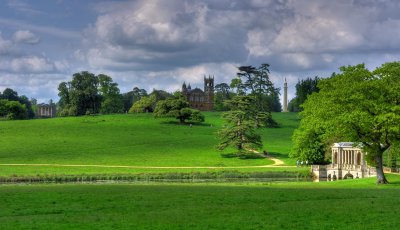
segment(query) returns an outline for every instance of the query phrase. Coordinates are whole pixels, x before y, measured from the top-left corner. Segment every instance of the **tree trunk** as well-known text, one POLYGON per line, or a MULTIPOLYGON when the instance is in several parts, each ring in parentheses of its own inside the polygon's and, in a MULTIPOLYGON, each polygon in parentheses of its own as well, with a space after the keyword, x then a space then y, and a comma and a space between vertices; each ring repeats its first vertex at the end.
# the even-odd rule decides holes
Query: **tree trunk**
POLYGON ((377 182, 377 184, 387 184, 388 182, 385 177, 383 170, 383 162, 382 153, 378 154, 377 154, 376 158, 375 156, 376 164, 377 182))

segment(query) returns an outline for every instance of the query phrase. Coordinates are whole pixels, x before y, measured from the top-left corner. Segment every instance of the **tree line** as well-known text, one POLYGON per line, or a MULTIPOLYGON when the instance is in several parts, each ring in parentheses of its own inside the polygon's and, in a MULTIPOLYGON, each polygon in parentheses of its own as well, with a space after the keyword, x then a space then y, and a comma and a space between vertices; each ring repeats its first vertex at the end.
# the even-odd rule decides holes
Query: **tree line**
POLYGON ((0 92, 0 119, 8 119, 12 120, 17 119, 30 119, 35 117, 34 106, 37 104, 35 99, 30 100, 24 95, 19 96, 17 92, 10 88, 6 88, 3 92, 0 92))

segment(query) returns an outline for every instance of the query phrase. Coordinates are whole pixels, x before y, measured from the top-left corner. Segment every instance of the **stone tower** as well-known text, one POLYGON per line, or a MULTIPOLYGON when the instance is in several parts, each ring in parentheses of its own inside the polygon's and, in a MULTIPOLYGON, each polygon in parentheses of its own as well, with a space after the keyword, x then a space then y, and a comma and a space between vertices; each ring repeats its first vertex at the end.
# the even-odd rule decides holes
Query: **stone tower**
POLYGON ((214 76, 211 77, 209 74, 209 77, 204 76, 204 89, 206 108, 208 110, 213 110, 214 102, 214 76))
POLYGON ((283 103, 283 112, 288 112, 288 103, 287 92, 288 88, 287 85, 287 81, 285 77, 284 88, 283 103))
POLYGON ((187 94, 187 87, 185 81, 182 86, 182 94, 185 95, 187 94))

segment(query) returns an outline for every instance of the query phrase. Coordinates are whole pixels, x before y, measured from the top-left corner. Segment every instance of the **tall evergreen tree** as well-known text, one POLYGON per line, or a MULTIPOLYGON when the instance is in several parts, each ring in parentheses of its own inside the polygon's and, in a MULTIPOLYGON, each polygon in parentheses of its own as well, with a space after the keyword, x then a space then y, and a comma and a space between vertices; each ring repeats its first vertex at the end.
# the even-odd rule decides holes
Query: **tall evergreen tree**
POLYGON ((242 96, 238 95, 240 96, 236 96, 231 100, 227 101, 227 106, 231 109, 228 111, 223 113, 224 122, 224 126, 218 133, 220 141, 219 145, 216 147, 220 150, 223 150, 229 146, 234 147, 237 151, 238 156, 251 152, 252 150, 260 148, 262 145, 261 136, 254 131, 256 130, 254 117, 258 115, 258 113, 255 109, 253 105, 255 100, 254 96, 242 96))

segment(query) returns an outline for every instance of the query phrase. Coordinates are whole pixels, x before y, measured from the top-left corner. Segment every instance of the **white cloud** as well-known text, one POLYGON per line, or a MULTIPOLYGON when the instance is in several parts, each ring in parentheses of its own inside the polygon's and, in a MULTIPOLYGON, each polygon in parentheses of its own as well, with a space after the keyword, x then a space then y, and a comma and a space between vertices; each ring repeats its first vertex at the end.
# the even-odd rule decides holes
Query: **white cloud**
POLYGON ((20 43, 35 44, 39 43, 40 39, 30 31, 28 30, 19 30, 15 32, 13 38, 16 43, 20 43))
POLYGON ((12 71, 15 72, 40 73, 42 73, 51 72, 55 70, 54 65, 47 60, 41 57, 33 56, 25 56, 27 57, 15 58, 10 61, 10 66, 12 71))
POLYGON ((2 36, 1 31, 0 33, 0 55, 2 54, 6 54, 12 49, 13 45, 12 41, 4 39, 2 36))

